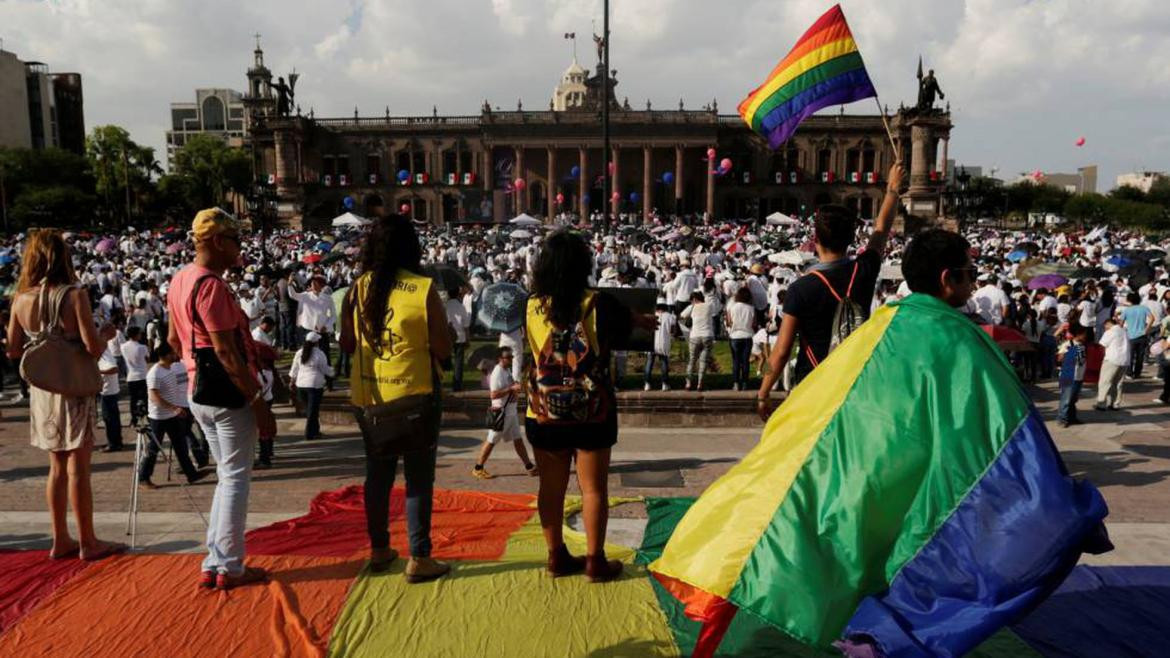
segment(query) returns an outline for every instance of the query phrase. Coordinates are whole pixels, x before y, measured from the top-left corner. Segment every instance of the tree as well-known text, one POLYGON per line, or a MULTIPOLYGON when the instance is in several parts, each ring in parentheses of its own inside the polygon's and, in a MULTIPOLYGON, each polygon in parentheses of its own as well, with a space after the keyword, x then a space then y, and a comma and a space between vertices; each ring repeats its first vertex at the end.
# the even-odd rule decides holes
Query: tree
POLYGON ((1124 185, 1113 189, 1109 194, 1110 198, 1118 200, 1141 202, 1146 202, 1146 193, 1134 186, 1124 185))
POLYGON ((200 207, 223 205, 229 192, 245 193, 252 182, 252 165, 250 156, 244 150, 228 147, 221 139, 208 135, 195 135, 176 154, 176 174, 187 177, 192 185, 190 198, 200 207))
POLYGON ((133 216, 134 200, 152 192, 154 176, 163 172, 154 156, 154 149, 136 144, 125 129, 114 125, 97 126, 86 139, 86 154, 96 182, 96 192, 104 207, 105 214, 111 218, 123 218, 129 222, 133 216))
POLYGON ((91 220, 96 197, 86 193, 76 187, 65 186, 29 187, 16 198, 10 209, 10 217, 11 221, 28 226, 35 225, 84 225, 91 220))
POLYGON ((1107 216, 1107 210, 1109 199, 1100 194, 1092 193, 1091 194, 1073 195, 1065 204, 1063 211, 1066 218, 1082 222, 1092 222, 1104 220, 1107 216))
POLYGON ((86 158, 70 152, 54 148, 36 150, 24 148, 12 149, 0 149, 0 209, 8 228, 15 224, 67 224, 88 223, 92 220, 94 183, 86 158))
POLYGON ((1170 209, 1170 177, 1160 176, 1153 183, 1149 191, 1146 195, 1146 201, 1160 205, 1166 209, 1170 209))

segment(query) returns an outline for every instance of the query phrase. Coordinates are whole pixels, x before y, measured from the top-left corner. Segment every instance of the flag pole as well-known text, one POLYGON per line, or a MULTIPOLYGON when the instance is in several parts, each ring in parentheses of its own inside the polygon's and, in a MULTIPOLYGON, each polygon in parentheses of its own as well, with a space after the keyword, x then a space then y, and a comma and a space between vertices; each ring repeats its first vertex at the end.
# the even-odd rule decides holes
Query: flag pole
POLYGON ((875 92, 875 102, 878 106, 879 112, 888 138, 894 150, 894 156, 895 162, 901 162, 901 157, 902 155, 899 146, 894 137, 887 118, 885 110, 881 104, 879 99, 875 92))

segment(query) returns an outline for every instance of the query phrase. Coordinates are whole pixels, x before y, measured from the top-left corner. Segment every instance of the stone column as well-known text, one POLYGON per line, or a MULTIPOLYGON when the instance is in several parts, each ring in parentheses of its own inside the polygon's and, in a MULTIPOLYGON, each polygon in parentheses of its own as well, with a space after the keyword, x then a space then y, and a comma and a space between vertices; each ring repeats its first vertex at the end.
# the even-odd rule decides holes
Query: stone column
MULTIPOLYGON (((706 191, 706 211, 708 221, 714 221, 715 197, 715 162, 707 162, 706 191)), ((707 149, 715 148, 715 145, 710 145, 707 149)))
POLYGON ((610 193, 611 197, 607 202, 612 204, 611 207, 615 223, 619 221, 617 217, 620 213, 622 198, 622 192, 620 182, 620 150, 618 146, 614 145, 611 149, 610 157, 613 164, 612 181, 610 193), (617 203, 612 203, 612 197, 616 193, 618 197, 617 203))
POLYGON ((942 140, 943 147, 940 171, 940 182, 944 183, 948 180, 949 172, 948 170, 949 166, 948 158, 949 146, 949 137, 947 137, 942 140))
POLYGON ((480 172, 482 191, 490 194, 492 189, 494 174, 491 162, 491 148, 486 146, 485 149, 481 154, 480 163, 481 161, 481 168, 480 172))
POLYGON ((650 202, 652 198, 652 178, 651 174, 652 162, 652 148, 649 146, 644 146, 643 151, 643 179, 642 204, 642 223, 647 225, 650 221, 650 202))
POLYGON ((684 163, 684 148, 680 145, 675 146, 675 171, 673 172, 675 184, 674 189, 674 213, 679 214, 681 208, 684 191, 683 175, 684 163))
POLYGON ((547 147, 547 166, 546 200, 547 210, 546 219, 550 220, 555 216, 557 209, 555 198, 557 191, 556 162, 556 149, 551 145, 547 147))
POLYGON ((285 131, 274 131, 275 159, 275 171, 277 182, 277 190, 278 196, 286 196, 293 193, 297 184, 296 175, 296 146, 291 135, 285 131))
POLYGON ((587 170, 587 148, 582 145, 579 149, 578 197, 579 213, 581 221, 587 223, 589 220, 589 207, 586 201, 587 187, 586 180, 588 175, 587 170))
POLYGON ((933 136, 930 127, 921 125, 913 125, 911 129, 911 138, 912 142, 911 157, 910 184, 911 188, 928 188, 931 184, 929 173, 935 162, 935 151, 931 143, 933 136))
POLYGON ((513 194, 515 198, 515 213, 519 214, 527 209, 528 205, 528 182, 525 176, 524 159, 524 151, 523 147, 515 147, 515 166, 513 180, 520 179, 525 179, 525 185, 523 190, 513 190, 513 194))

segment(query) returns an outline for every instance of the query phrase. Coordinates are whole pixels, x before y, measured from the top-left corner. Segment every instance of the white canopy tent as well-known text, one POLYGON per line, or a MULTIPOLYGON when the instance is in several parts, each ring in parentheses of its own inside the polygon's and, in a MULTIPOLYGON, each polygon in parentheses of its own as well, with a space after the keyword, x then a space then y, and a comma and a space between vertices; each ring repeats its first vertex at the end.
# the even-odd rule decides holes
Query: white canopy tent
POLYGON ((370 223, 368 220, 350 212, 343 213, 344 214, 334 218, 331 223, 332 227, 351 227, 364 226, 370 223))
POLYGON ((520 227, 528 227, 539 226, 543 224, 540 220, 525 213, 522 213, 509 221, 509 224, 520 227))
POLYGON ((779 212, 774 212, 765 218, 766 223, 771 226, 792 226, 799 225, 800 222, 794 218, 779 212))

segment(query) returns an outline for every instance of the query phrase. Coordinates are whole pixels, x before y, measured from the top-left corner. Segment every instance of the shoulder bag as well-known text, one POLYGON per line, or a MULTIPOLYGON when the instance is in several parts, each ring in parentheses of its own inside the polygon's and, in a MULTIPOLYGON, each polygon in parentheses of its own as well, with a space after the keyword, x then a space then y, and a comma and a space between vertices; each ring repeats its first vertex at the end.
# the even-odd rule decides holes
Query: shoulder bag
POLYGON ((40 295, 40 332, 28 332, 30 341, 24 352, 20 365, 20 376, 35 388, 69 397, 89 397, 97 395, 101 391, 102 382, 96 361, 77 340, 66 339, 60 325, 61 313, 67 293, 76 286, 59 286, 50 293, 48 283, 42 280, 40 295))
POLYGON ((195 336, 196 321, 207 330, 198 314, 196 302, 199 290, 205 279, 217 279, 216 275, 205 275, 197 280, 192 291, 190 305, 191 329, 191 345, 192 357, 195 364, 194 387, 191 401, 202 405, 232 409, 239 409, 247 404, 243 394, 232 381, 215 352, 214 347, 196 347, 195 336))

